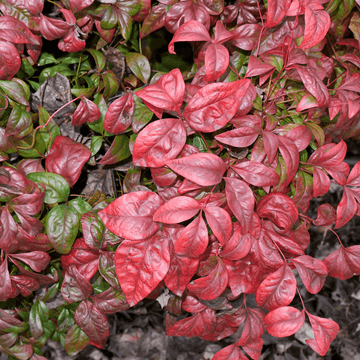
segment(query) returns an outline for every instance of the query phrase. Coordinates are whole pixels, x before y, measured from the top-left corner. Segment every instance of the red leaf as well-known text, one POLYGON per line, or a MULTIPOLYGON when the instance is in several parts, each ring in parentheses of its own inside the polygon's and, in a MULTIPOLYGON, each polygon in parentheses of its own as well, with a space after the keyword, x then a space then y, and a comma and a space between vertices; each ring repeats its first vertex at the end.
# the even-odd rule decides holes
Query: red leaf
POLYGON ((18 233, 18 226, 9 212, 6 208, 1 211, 0 224, 2 224, 3 229, 2 231, 0 225, 0 248, 6 253, 13 253, 17 252, 19 248, 18 233))
POLYGON ((317 219, 312 221, 314 225, 319 226, 327 226, 331 225, 335 222, 336 218, 335 209, 329 204, 321 204, 318 209, 317 212, 317 219))
POLYGON ((231 235, 232 231, 232 223, 230 215, 223 209, 219 207, 215 206, 208 206, 203 209, 208 223, 215 236, 223 247, 226 244, 231 235))
POLYGON ((21 65, 21 59, 16 48, 11 42, 5 41, 0 40, 0 46, 1 50, 0 55, 0 80, 11 80, 20 69, 21 65))
POLYGON ((226 244, 221 254, 224 259, 231 260, 239 260, 245 257, 249 252, 251 248, 252 239, 251 241, 252 235, 249 233, 243 235, 241 226, 239 226, 234 233, 230 239, 226 244))
POLYGON ((298 217, 298 212, 297 208, 295 204, 287 195, 280 193, 272 193, 262 197, 257 205, 256 213, 261 217, 270 219, 273 223, 284 231, 289 231, 296 221, 298 217))
POLYGON ((255 202, 253 193, 249 186, 244 182, 240 180, 233 178, 226 177, 224 179, 226 183, 225 189, 229 207, 242 226, 243 232, 244 234, 250 231, 251 228, 254 211, 253 212, 255 202))
POLYGON ((164 26, 165 19, 168 8, 168 6, 164 4, 160 3, 159 4, 151 8, 149 13, 143 21, 140 33, 140 37, 141 39, 148 35, 152 32, 164 26))
POLYGON ((312 134, 310 130, 307 126, 303 125, 293 127, 290 131, 286 132, 285 136, 294 142, 294 143, 297 147, 299 152, 306 149, 310 143, 310 142, 312 138, 312 134))
POLYGON ((2 40, 11 42, 17 44, 23 44, 28 43, 26 44, 40 45, 40 44, 33 34, 29 29, 24 23, 13 16, 5 15, 0 18, 0 37, 2 40))
POLYGON ((85 40, 81 39, 75 27, 73 27, 67 32, 66 36, 61 39, 58 44, 58 47, 61 51, 66 52, 77 52, 82 50, 85 48, 86 44, 85 40))
POLYGON ((311 164, 323 167, 328 167, 330 168, 338 165, 342 162, 346 155, 347 147, 346 143, 342 140, 337 144, 332 144, 334 143, 324 145, 318 148, 310 157, 307 162, 311 164))
MULTIPOLYGON (((5 257, 5 259, 0 266, 0 301, 5 301, 9 299, 9 298, 13 298, 17 296, 18 292, 14 286, 11 281, 9 272, 8 268, 8 264, 7 257, 5 257)), ((1 324, 0 322, 0 326, 1 328, 1 324)))
POLYGON ((190 101, 185 109, 183 114, 190 127, 196 131, 205 132, 213 132, 225 126, 235 114, 242 100, 251 84, 249 80, 242 79, 234 82, 226 83, 215 83, 206 85, 198 91, 190 101))
MULTIPOLYGON (((159 118, 161 118, 162 110, 168 110, 177 112, 180 116, 180 108, 182 104, 185 91, 185 84, 181 73, 179 69, 174 69, 167 74, 163 75, 156 83, 136 92, 136 96, 140 97, 146 105, 149 104, 161 110, 159 118)), ((156 116, 158 114, 155 112, 156 116)))
POLYGON ((216 267, 212 270, 208 276, 197 279, 191 282, 187 287, 194 295, 201 299, 208 300, 212 300, 218 298, 224 291, 228 284, 228 273, 226 267, 223 262, 221 258, 217 257, 217 263, 216 267))
POLYGON ((117 135, 123 132, 131 125, 132 121, 132 116, 134 109, 134 103, 132 94, 129 91, 129 93, 116 99, 109 107, 105 115, 104 120, 104 127, 107 132, 117 135))
POLYGON ((170 256, 168 239, 155 234, 150 239, 141 242, 123 241, 117 249, 115 256, 115 268, 122 289, 130 306, 133 306, 150 294, 167 274, 170 264, 170 256))
POLYGON ((275 71, 275 67, 267 63, 262 62, 260 59, 252 55, 251 55, 249 59, 249 61, 245 77, 251 77, 261 75, 263 75, 271 71, 275 71))
POLYGON ((245 161, 230 167, 237 172, 245 181, 252 185, 261 187, 268 186, 272 186, 277 184, 279 180, 279 176, 272 168, 268 167, 261 163, 253 161, 245 161))
POLYGON ((11 254, 10 256, 19 260, 20 260, 28 265, 35 271, 40 272, 44 270, 47 266, 49 262, 51 259, 49 255, 46 252, 42 251, 33 251, 31 252, 19 254, 11 254))
POLYGON ((35 279, 28 276, 20 275, 11 275, 12 276, 10 276, 13 287, 13 291, 15 287, 24 297, 31 295, 33 291, 34 291, 38 290, 40 286, 39 282, 35 279))
POLYGON ((225 132, 215 136, 216 140, 225 144, 236 147, 247 147, 253 143, 257 138, 259 134, 259 130, 252 127, 242 127, 225 132))
POLYGON ((63 284, 62 282, 61 292, 64 299, 66 301, 69 303, 76 302, 83 300, 87 298, 91 295, 93 290, 90 282, 85 277, 85 276, 78 271, 75 265, 71 265, 66 271, 64 277, 63 284))
POLYGON ((93 102, 84 97, 83 96, 79 105, 72 116, 72 119, 71 124, 74 126, 79 126, 86 122, 93 122, 99 119, 100 117, 100 111, 97 105, 93 102))
POLYGON ((161 206, 163 202, 159 196, 155 193, 146 191, 139 191, 123 195, 114 201, 104 209, 98 212, 98 214, 108 229, 115 234, 123 238, 133 240, 142 240, 151 236, 160 229, 160 224, 153 221, 153 215, 157 209, 161 206))
POLYGON ((352 169, 347 179, 346 184, 348 186, 360 186, 360 162, 357 162, 353 168, 352 169))
POLYGON ((245 24, 235 28, 233 32, 234 37, 230 40, 232 44, 243 50, 252 51, 257 44, 260 34, 262 26, 258 24, 245 24))
POLYGON ((180 175, 193 182, 199 185, 204 186, 210 186, 219 184, 222 180, 222 176, 226 169, 224 161, 218 156, 211 153, 199 153, 176 159, 167 161, 166 164, 168 166, 174 171, 180 175))
POLYGON ((102 348, 106 343, 107 339, 109 335, 109 325, 106 316, 96 308, 96 306, 88 300, 83 300, 78 306, 75 312, 74 317, 75 322, 84 332, 88 336, 91 341, 91 344, 97 346, 95 347, 102 348))
POLYGON ((259 360, 261 355, 261 353, 263 346, 263 340, 262 338, 258 338, 257 341, 251 343, 243 346, 242 349, 254 360, 259 360))
POLYGON ((335 339, 339 330, 339 325, 332 320, 319 317, 311 314, 306 311, 306 312, 309 317, 311 325, 313 329, 315 335, 315 339, 306 340, 307 344, 316 352, 321 356, 325 356, 330 347, 330 343, 335 339))
POLYGON ((130 307, 127 301, 123 292, 110 287, 109 289, 101 293, 91 296, 92 301, 93 299, 94 304, 102 313, 107 314, 113 314, 117 312, 128 310, 130 307))
POLYGON ((181 306, 183 310, 193 313, 199 313, 207 309, 207 306, 200 302, 197 298, 192 296, 187 292, 185 298, 185 300, 183 301, 181 306))
POLYGON ((287 168, 287 179, 284 179, 284 183, 280 181, 281 186, 277 189, 280 191, 290 184, 292 180, 296 173, 299 166, 299 154, 298 149, 294 142, 286 137, 282 135, 279 139, 279 149, 284 161, 287 168))
POLYGON ((246 360, 248 359, 241 351, 239 347, 234 344, 231 344, 216 353, 212 359, 213 360, 246 360))
POLYGON ((331 184, 329 176, 322 170, 317 168, 317 166, 313 166, 313 197, 323 196, 327 193, 329 189, 331 184))
POLYGON ((49 172, 55 173, 65 178, 71 188, 76 183, 80 176, 82 168, 90 157, 91 153, 89 149, 84 145, 64 136, 57 136, 52 144, 51 149, 46 158, 46 170, 49 172))
POLYGON ((205 60, 206 80, 210 82, 217 80, 226 70, 229 64, 229 53, 227 49, 223 45, 219 44, 210 44, 205 53, 205 60))
POLYGON ((175 252, 180 255, 192 257, 200 255, 204 253, 208 245, 208 231, 205 223, 202 217, 202 211, 199 216, 192 221, 187 227, 183 229, 180 235, 175 244, 175 252))
POLYGON ((204 334, 211 333, 214 327, 215 327, 216 319, 214 311, 210 309, 206 309, 206 310, 185 319, 178 321, 167 333, 168 336, 178 336, 193 337, 195 336, 200 337, 204 334))
POLYGON ((301 327, 305 321, 305 315, 304 311, 301 312, 297 309, 293 307, 288 306, 284 306, 270 312, 265 316, 264 322, 267 330, 270 335, 278 337, 285 337, 290 336, 296 333, 301 327))
POLYGON ((143 129, 136 138, 133 150, 133 161, 136 166, 149 167, 161 167, 165 165, 167 161, 175 158, 180 153, 186 142, 186 130, 181 119, 172 118, 170 119, 164 119, 152 122, 143 129))
POLYGON ((319 11, 313 10, 310 6, 306 6, 305 11, 305 28, 304 37, 302 42, 299 47, 301 49, 309 49, 315 46, 321 42, 327 34, 330 27, 331 21, 329 14, 325 11, 321 10, 319 11))
POLYGON ((328 273, 326 265, 321 261, 311 257, 307 255, 303 255, 296 258, 292 259, 292 261, 296 268, 307 290, 312 294, 316 294, 320 291, 324 284, 328 273))
MULTIPOLYGON (((245 346, 245 345, 253 343, 257 341, 261 338, 264 332, 264 317, 265 315, 262 309, 256 309, 246 308, 246 317, 244 325, 241 334, 240 339, 236 341, 236 345, 241 346, 245 346)), ((240 327, 238 331, 239 333, 240 327)))
POLYGON ((279 144, 278 136, 271 132, 265 131, 262 133, 263 137, 263 141, 265 150, 268 160, 269 164, 272 164, 274 160, 278 150, 279 144))
POLYGON ((41 210, 45 196, 45 191, 40 191, 40 189, 36 186, 34 193, 30 194, 24 194, 17 197, 11 200, 9 204, 17 213, 23 215, 23 216, 34 215, 38 214, 41 210))
POLYGON ((335 227, 337 229, 343 226, 349 221, 350 221, 357 212, 357 210, 356 197, 355 197, 352 189, 348 188, 345 186, 343 189, 343 193, 342 198, 339 204, 338 203, 337 211, 335 227))
POLYGON ((192 198, 185 196, 178 196, 168 201, 164 204, 158 209, 156 211, 153 216, 153 220, 159 222, 170 224, 176 224, 190 219, 197 214, 201 207, 197 201, 192 198))
POLYGON ((342 280, 346 280, 354 276, 360 275, 360 245, 355 245, 350 247, 346 248, 342 246, 337 250, 325 258, 323 261, 327 267, 330 276, 334 277, 338 277, 342 280))
POLYGON ((67 22, 63 21, 64 20, 50 18, 40 14, 40 31, 41 33, 45 38, 46 39, 50 41, 54 40, 58 38, 64 37, 71 27, 67 22))
POLYGON ((256 301, 259 307, 262 307, 270 311, 282 306, 285 306, 290 304, 294 297, 296 292, 296 280, 294 275, 287 264, 284 264, 275 272, 266 277, 264 281, 260 285, 257 290, 256 295, 256 301))
POLYGON ((175 54, 174 47, 174 42, 185 41, 207 41, 211 42, 212 41, 208 32, 208 31, 203 24, 195 20, 190 20, 185 23, 178 28, 173 37, 173 38, 168 46, 168 50, 170 54, 175 54))
POLYGON ((214 38, 213 43, 216 44, 221 44, 233 38, 233 33, 227 30, 222 22, 223 21, 218 20, 214 28, 214 38))
POLYGON ((311 68, 306 67, 298 65, 294 65, 294 66, 298 72, 305 87, 316 99, 319 107, 325 106, 329 103, 330 97, 327 87, 324 84, 318 77, 311 68))
POLYGON ((266 26, 269 27, 273 27, 280 23, 280 22, 284 17, 291 3, 291 0, 268 0, 268 8, 266 26))
POLYGON ((95 0, 69 0, 69 3, 71 11, 74 13, 78 12, 91 5, 94 1, 95 0))

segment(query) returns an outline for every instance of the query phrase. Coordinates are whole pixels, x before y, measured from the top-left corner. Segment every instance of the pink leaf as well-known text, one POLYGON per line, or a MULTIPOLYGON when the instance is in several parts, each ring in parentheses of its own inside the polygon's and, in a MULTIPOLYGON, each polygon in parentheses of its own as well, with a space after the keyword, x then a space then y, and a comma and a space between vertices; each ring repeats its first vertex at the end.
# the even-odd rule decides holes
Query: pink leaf
POLYGON ((203 24, 195 20, 190 20, 185 23, 178 28, 173 37, 173 38, 168 46, 168 50, 170 54, 175 54, 174 47, 174 42, 185 41, 207 41, 211 42, 210 36, 207 30, 203 24))
POLYGON ((97 346, 95 347, 102 348, 106 343, 107 339, 109 335, 109 325, 106 316, 96 308, 96 306, 88 300, 83 300, 78 306, 75 312, 74 317, 75 322, 84 332, 88 336, 91 341, 91 344, 97 346))
POLYGON ((210 82, 217 80, 226 70, 229 64, 229 53, 227 49, 223 45, 219 44, 210 44, 205 53, 205 60, 206 80, 210 82))
POLYGON ((153 221, 153 216, 156 210, 161 206, 163 202, 159 196, 155 193, 146 191, 139 191, 123 195, 114 201, 104 209, 98 212, 98 214, 108 229, 115 234, 123 238, 133 240, 142 240, 151 236, 160 229, 160 224, 153 221))
POLYGON ((338 276, 342 280, 346 280, 354 276, 360 275, 360 245, 355 245, 350 247, 346 248, 342 246, 337 250, 325 258, 323 261, 327 267, 330 276, 337 278, 338 276))
POLYGON ((292 261, 296 268, 307 290, 312 294, 316 294, 320 291, 324 284, 328 273, 326 265, 321 261, 313 258, 307 255, 303 255, 296 258, 292 259, 292 261))
POLYGON ((52 144, 51 149, 46 158, 46 170, 49 172, 55 173, 65 178, 71 188, 76 183, 80 176, 82 168, 89 158, 91 154, 89 149, 84 145, 64 136, 57 136, 52 144))
POLYGON ((291 0, 268 0, 268 8, 266 26, 270 28, 275 26, 280 23, 280 22, 284 17, 291 3, 291 0))
POLYGON ((310 6, 306 6, 305 11, 305 31, 303 40, 299 47, 301 49, 309 49, 315 46, 321 42, 327 34, 330 27, 331 21, 329 14, 325 11, 321 10, 319 11, 313 10, 310 6))
POLYGON ((265 316, 264 322, 267 330, 270 335, 278 337, 285 337, 290 336, 296 333, 301 327, 305 321, 305 315, 304 311, 301 312, 297 309, 293 307, 288 306, 284 306, 270 312, 265 316))
POLYGON ((185 196, 179 196, 169 200, 158 209, 156 211, 153 216, 154 221, 160 222, 168 224, 176 224, 190 219, 197 214, 201 207, 197 201, 192 198, 185 196))
POLYGON ((233 178, 226 177, 225 179, 226 185, 225 189, 229 207, 242 226, 243 234, 249 232, 251 228, 254 211, 254 206, 255 202, 253 193, 249 186, 244 182, 240 180, 233 178))
POLYGON ((245 161, 230 167, 237 172, 245 181, 252 185, 261 187, 268 186, 272 186, 277 184, 279 180, 279 176, 272 168, 268 167, 261 163, 252 161, 245 161))
POLYGON ((330 343, 335 339, 339 330, 339 325, 332 320, 319 317, 306 312, 309 317, 311 325, 313 329, 315 335, 315 339, 307 340, 306 341, 309 346, 321 356, 325 356, 330 347, 330 343))
POLYGON ((150 294, 167 274, 170 264, 170 256, 168 239, 155 234, 150 239, 141 242, 123 241, 117 249, 115 256, 115 268, 122 289, 130 306, 133 306, 150 294))
POLYGON ((189 180, 199 185, 204 186, 209 186, 216 185, 222 181, 222 176, 226 169, 224 161, 218 156, 211 153, 199 153, 176 159, 167 161, 166 164, 168 166, 175 172, 189 180))
POLYGON ((213 132, 225 126, 235 114, 242 100, 251 84, 249 80, 242 79, 234 82, 226 83, 215 83, 206 85, 198 91, 190 101, 185 109, 183 114, 186 120, 192 129, 202 132, 213 132))
POLYGON ((104 129, 108 132, 116 135, 120 134, 126 130, 130 126, 132 122, 132 116, 134 109, 134 103, 132 94, 129 91, 129 93, 116 99, 109 107, 105 115, 104 120, 104 129))
POLYGON ((136 138, 133 150, 133 161, 136 166, 149 167, 163 167, 167 161, 175 158, 180 153, 186 142, 186 131, 181 119, 172 118, 170 119, 164 119, 152 122, 143 129, 136 138))
POLYGON ((289 305, 293 299, 295 295, 296 291, 296 280, 294 275, 287 264, 284 264, 276 271, 265 278, 265 280, 261 283, 256 292, 256 301, 259 307, 262 307, 270 311, 277 309, 279 307, 289 305))

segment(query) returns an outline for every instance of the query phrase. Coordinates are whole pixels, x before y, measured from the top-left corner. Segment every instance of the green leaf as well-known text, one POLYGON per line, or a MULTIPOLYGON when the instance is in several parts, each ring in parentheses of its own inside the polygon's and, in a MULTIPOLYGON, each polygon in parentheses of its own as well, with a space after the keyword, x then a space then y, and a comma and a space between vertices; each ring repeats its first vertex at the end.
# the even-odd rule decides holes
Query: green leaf
POLYGON ((86 98, 90 98, 93 94, 95 90, 95 87, 87 88, 78 88, 75 87, 71 88, 71 93, 76 97, 80 96, 81 95, 85 96, 86 98))
POLYGON ((135 75, 139 79, 145 84, 147 84, 149 80, 151 72, 150 64, 147 58, 143 55, 135 53, 127 53, 129 54, 125 55, 127 64, 135 75))
POLYGON ((115 7, 114 7, 110 5, 106 6, 102 14, 101 19, 100 25, 102 29, 108 30, 112 29, 116 26, 118 21, 116 12, 115 7))
POLYGON ((25 81, 22 80, 17 78, 13 78, 12 81, 14 81, 21 85, 23 89, 25 92, 26 96, 26 100, 29 101, 31 93, 30 89, 28 85, 25 81))
POLYGON ((42 336, 43 332, 43 328, 39 313, 38 311, 37 302, 36 303, 32 305, 30 312, 29 323, 31 333, 34 338, 39 338, 42 336))
MULTIPOLYGON (((91 123, 87 123, 90 129, 98 133, 102 134, 106 133, 104 129, 104 118, 106 113, 108 109, 106 102, 103 97, 103 96, 98 93, 96 93, 94 97, 94 102, 98 107, 100 111, 100 118, 96 121, 91 123)), ((108 136, 111 135, 110 133, 108 136)))
POLYGON ((59 283, 57 283, 48 288, 48 289, 47 293, 43 296, 41 300, 45 301, 49 301, 55 298, 56 295, 59 289, 59 283))
POLYGON ((99 72, 103 70, 106 64, 105 57, 102 52, 92 49, 84 49, 87 51, 92 55, 95 61, 96 65, 97 68, 99 72))
POLYGON ((46 52, 42 52, 40 56, 38 61, 38 65, 41 66, 52 64, 54 63, 57 64, 58 62, 55 57, 51 54, 49 54, 46 52))
POLYGON ((79 64, 80 59, 82 62, 88 59, 88 55, 82 53, 74 52, 72 53, 67 53, 66 56, 61 56, 63 57, 58 58, 58 62, 62 63, 63 64, 79 64))
MULTIPOLYGON (((124 38, 126 40, 130 39, 132 28, 132 20, 131 15, 128 13, 131 12, 131 7, 130 9, 125 6, 119 5, 118 5, 116 9, 117 13, 117 17, 120 28, 121 34, 124 38)), ((121 4, 120 2, 117 4, 121 4)))
POLYGON ((10 81, 0 80, 0 88, 10 99, 14 100, 14 101, 26 106, 30 106, 27 100, 27 95, 23 87, 18 83, 14 81, 10 81))
POLYGON ((105 99, 106 100, 115 95, 119 88, 119 84, 115 74, 112 70, 107 70, 101 74, 101 77, 104 84, 104 88, 103 95, 105 99))
POLYGON ((36 131, 35 138, 35 142, 34 146, 32 146, 33 140, 33 134, 30 134, 20 140, 16 141, 16 146, 18 147, 17 151, 19 155, 24 157, 27 158, 31 158, 44 157, 44 155, 46 148, 44 141, 41 134, 37 132, 36 131), (25 148, 26 149, 21 149, 21 148, 25 148))
POLYGON ((66 335, 65 340, 65 349, 69 356, 74 356, 80 352, 80 351, 86 347, 89 342, 89 338, 88 337, 81 329, 78 325, 74 324, 71 328, 66 335))
POLYGON ((6 136, 13 135, 15 135, 27 129, 31 126, 32 126, 32 122, 31 117, 29 112, 25 111, 15 104, 14 105, 8 120, 5 133, 6 136))
POLYGON ((65 76, 75 76, 75 72, 69 68, 66 64, 60 64, 55 66, 46 68, 41 72, 39 78, 40 84, 44 83, 49 76, 53 77, 58 73, 59 73, 65 76))
POLYGON ((46 218, 46 228, 48 237, 50 242, 56 251, 61 254, 65 254, 69 253, 74 242, 76 238, 79 229, 80 221, 81 216, 75 207, 74 207, 69 203, 55 206, 48 214, 46 218))
POLYGON ((22 57, 21 69, 29 76, 27 77, 32 77, 34 75, 35 71, 35 70, 31 64, 30 63, 28 59, 24 57, 23 59, 22 57))
POLYGON ((44 202, 48 204, 55 204, 55 203, 67 201, 70 194, 70 188, 67 181, 61 176, 57 174, 53 173, 41 172, 36 173, 31 173, 27 175, 28 179, 33 181, 38 184, 43 183, 46 189, 45 192, 45 197, 44 202))
POLYGON ((27 80, 33 89, 36 91, 40 88, 41 85, 37 82, 29 80, 27 80))
POLYGON ((90 148, 91 152, 91 156, 93 156, 98 153, 102 145, 103 137, 101 136, 92 136, 91 140, 91 144, 90 148))
POLYGON ((80 198, 76 198, 76 199, 69 201, 71 202, 67 203, 77 210, 76 211, 80 214, 80 217, 84 214, 91 211, 92 209, 91 205, 87 203, 87 202, 80 198))
POLYGON ((134 109, 132 123, 132 129, 134 133, 138 133, 142 128, 144 128, 147 123, 149 123, 153 116, 153 111, 149 110, 147 106, 142 103, 138 97, 134 94, 133 93, 134 105, 134 109))
MULTIPOLYGON (((54 120, 55 119, 51 119, 46 127, 42 128, 38 130, 41 134, 44 141, 47 149, 50 149, 52 144, 56 137, 61 135, 60 129, 54 120)), ((41 125, 45 125, 47 121, 48 121, 50 116, 47 110, 41 106, 40 105, 38 106, 39 112, 39 124, 41 125)))
POLYGON ((103 165, 107 165, 116 163, 117 162, 121 161, 131 156, 131 153, 129 149, 129 139, 126 135, 122 134, 124 135, 115 136, 115 137, 111 146, 99 163, 103 165))

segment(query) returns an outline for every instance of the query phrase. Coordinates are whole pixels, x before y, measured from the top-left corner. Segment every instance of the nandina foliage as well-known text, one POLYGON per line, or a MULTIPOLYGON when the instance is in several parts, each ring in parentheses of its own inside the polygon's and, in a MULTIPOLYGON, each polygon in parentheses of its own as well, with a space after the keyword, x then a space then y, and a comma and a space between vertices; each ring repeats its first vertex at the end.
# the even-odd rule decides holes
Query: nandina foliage
POLYGON ((340 328, 334 321, 311 314, 304 305, 299 309, 291 305, 296 295, 302 300, 295 275, 296 271, 309 293, 316 294, 321 290, 328 275, 345 280, 360 274, 360 245, 340 248, 322 260, 304 254, 310 242, 309 225, 342 227, 360 212, 360 162, 351 169, 344 161, 347 149, 344 138, 360 138, 359 75, 359 42, 345 36, 354 13, 354 1, 294 0, 267 0, 267 10, 262 1, 246 0, 228 6, 222 1, 161 1, 153 7, 148 0, 114 1, 73 0, 60 2, 56 18, 43 15, 43 1, 0 2, 0 159, 5 162, 0 169, 0 301, 29 296, 43 286, 53 285, 29 307, 0 309, 0 350, 17 359, 42 359, 40 349, 48 337, 61 342, 70 355, 75 355, 89 343, 102 348, 110 332, 106 315, 126 310, 147 297, 156 298, 165 293, 167 302, 166 330, 170 336, 196 336, 215 341, 235 334, 235 342, 217 353, 213 360, 260 358, 264 332, 279 337, 290 336, 299 330, 307 318, 314 332, 314 338, 306 341, 321 357, 326 354, 340 328), (90 53, 96 64, 96 74, 84 73, 90 87, 71 89, 74 95, 81 93, 80 101, 71 119, 71 126, 87 126, 94 133, 90 147, 61 134, 58 126, 42 106, 38 106, 38 116, 30 115, 30 89, 26 82, 15 77, 20 68, 26 73, 41 55, 42 37, 49 41, 59 39, 58 47, 61 51, 90 53), (140 39, 163 27, 174 35, 168 46, 169 53, 174 54, 178 42, 191 42, 195 61, 190 71, 182 73, 178 68, 156 74, 150 80, 151 65, 144 55, 125 45, 128 40, 136 50, 133 27, 141 22, 140 39), (69 192, 77 185, 85 164, 113 165, 131 156, 132 164, 123 181, 120 196, 108 199, 97 193, 87 201, 69 192), (329 204, 320 205, 316 220, 307 216, 310 201, 327 193, 332 182, 343 188, 343 196, 336 209, 329 204), (132 74, 123 79, 122 57, 110 61, 120 50, 107 45, 119 32, 124 40, 121 49, 132 74), (59 290, 64 301, 58 310, 49 309, 46 302, 54 298, 59 290), (95 27, 100 36, 95 45, 85 43, 95 27), (120 85, 125 91, 109 105, 105 101, 117 92, 120 85), (255 297, 256 307, 247 306, 246 297, 255 297), (181 309, 193 315, 178 320, 181 309), (106 152, 102 157, 93 158, 103 146, 106 152), (12 162, 11 155, 16 153, 24 160, 12 162), (232 301, 240 297, 243 302, 234 308, 232 301), (105 70, 106 60, 112 63, 112 69, 105 70), (109 138, 111 147, 102 145, 109 138), (105 46, 104 55, 98 49, 105 46))

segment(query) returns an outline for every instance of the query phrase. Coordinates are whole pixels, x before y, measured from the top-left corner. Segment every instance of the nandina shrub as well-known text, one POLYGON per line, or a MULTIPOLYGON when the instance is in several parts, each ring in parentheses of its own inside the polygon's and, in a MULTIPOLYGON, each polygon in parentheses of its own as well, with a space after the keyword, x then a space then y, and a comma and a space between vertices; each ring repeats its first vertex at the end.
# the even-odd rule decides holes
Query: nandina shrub
POLYGON ((3 50, 0 59, 0 154, 3 165, 0 169, 0 246, 1 250, 0 279, 0 350, 17 359, 43 359, 41 348, 48 338, 61 342, 70 355, 75 355, 89 343, 102 348, 110 332, 106 315, 126 310, 147 297, 161 299, 167 304, 166 331, 171 336, 195 336, 214 341, 236 334, 234 343, 218 352, 213 359, 260 359, 264 331, 278 337, 290 336, 298 331, 308 317, 315 337, 306 341, 308 345, 323 357, 340 329, 334 321, 316 316, 306 309, 297 285, 296 272, 309 293, 316 294, 321 290, 328 275, 345 280, 360 274, 360 246, 341 247, 321 261, 305 253, 311 240, 308 232, 310 225, 340 228, 359 213, 360 164, 351 169, 344 161, 347 149, 344 139, 359 138, 359 45, 350 32, 349 21, 358 22, 357 11, 353 1, 323 1, 271 0, 267 2, 247 0, 228 5, 219 0, 211 3, 202 1, 161 2, 151 7, 150 1, 112 2, 73 0, 58 2, 57 16, 44 15, 42 1, 0 3, 0 45, 3 50), (81 198, 83 188, 78 186, 84 166, 106 165, 116 171, 118 163, 127 159, 132 161, 115 197, 108 198, 98 190, 86 200, 81 198), (177 42, 192 42, 194 61, 183 74, 177 67, 167 72, 163 65, 152 64, 151 33, 163 27, 173 35, 167 51, 173 55, 177 42), (343 196, 336 209, 329 204, 319 205, 317 220, 307 217, 310 201, 327 193, 332 182, 343 188, 343 196), (55 109, 32 94, 29 85, 44 97, 45 89, 53 80, 58 96, 69 96, 55 109), (80 127, 90 139, 85 145, 56 121, 64 107, 70 114, 72 128, 80 127), (58 48, 69 53, 60 60, 42 51, 42 37, 50 41, 59 39, 58 48), (303 307, 291 306, 297 293, 303 307), (250 297, 256 300, 256 307, 250 307, 245 300, 250 297), (110 42, 115 39, 123 44, 114 49, 110 42), (151 70, 156 66, 162 69, 151 77, 151 70), (144 39, 144 55, 139 44, 139 37, 144 39), (67 104, 80 100, 75 110, 67 104), (182 311, 193 314, 179 320, 182 311), (93 36, 94 24, 99 35, 93 36))

